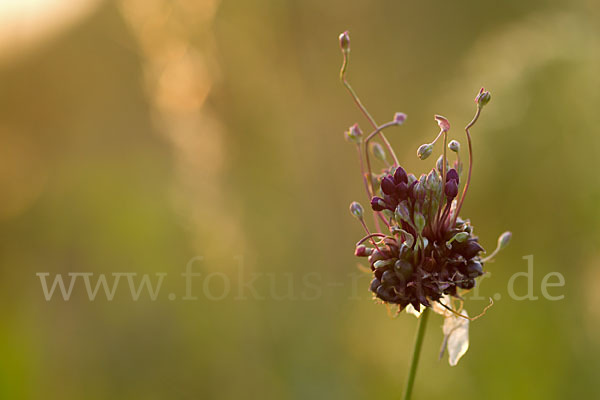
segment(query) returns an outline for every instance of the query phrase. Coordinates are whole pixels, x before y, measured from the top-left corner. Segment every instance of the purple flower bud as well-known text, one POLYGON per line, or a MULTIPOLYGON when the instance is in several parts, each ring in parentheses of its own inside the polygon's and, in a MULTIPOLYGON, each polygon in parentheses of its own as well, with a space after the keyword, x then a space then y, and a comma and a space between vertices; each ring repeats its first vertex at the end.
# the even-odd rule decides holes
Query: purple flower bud
POLYGON ((414 191, 414 188, 418 181, 416 181, 416 180, 412 182, 408 188, 407 194, 409 195, 407 196, 413 199, 416 199, 414 191))
POLYGON ((355 256, 362 257, 366 257, 370 256, 373 252, 373 249, 371 248, 367 248, 367 247, 363 245, 360 245, 356 247, 355 252, 355 256))
POLYGON ((396 190, 396 187, 393 180, 391 176, 386 176, 381 182, 381 188, 383 192, 384 193, 391 196, 395 194, 396 190))
POLYGON ((408 181, 408 179, 406 171, 400 166, 398 166, 394 174, 394 179, 397 184, 401 183, 405 183, 405 185, 408 181))
POLYGON ((404 122, 406 119, 406 114, 399 112, 397 112, 394 117, 394 122, 399 125, 404 123, 404 122))
POLYGON ((373 292, 377 292, 377 290, 381 285, 380 279, 374 278, 371 283, 370 288, 371 291, 373 292))
POLYGON ((471 260, 467 265, 466 269, 467 273, 467 275, 471 278, 475 278, 481 276, 483 273, 483 269, 481 263, 477 261, 473 260, 471 260))
POLYGON ((408 280, 413 271, 413 267, 411 263, 405 260, 399 259, 394 265, 394 269, 397 274, 397 276, 403 280, 408 280))
POLYGON ((384 194, 384 200, 387 206, 386 208, 392 210, 394 210, 398 204, 398 202, 397 198, 386 194, 385 196, 384 194))
POLYGON ((341 49, 345 52, 349 52, 350 50, 350 41, 349 32, 345 31, 339 35, 339 41, 341 49))
POLYGON ((373 197, 371 200, 371 206, 373 210, 377 212, 386 209, 386 205, 384 201, 384 200, 379 197, 373 197))
POLYGON ((389 270, 385 271, 382 276, 381 283, 387 286, 391 286, 397 283, 398 283, 398 279, 395 274, 393 270, 389 270))
POLYGON ((408 194, 408 185, 404 182, 402 182, 397 185, 396 186, 396 196, 401 200, 403 200, 407 198, 408 194))
POLYGON ((458 185, 456 180, 453 179, 446 182, 444 189, 444 192, 448 200, 454 199, 457 196, 458 192, 458 185))
POLYGON ((446 176, 446 182, 448 182, 452 180, 455 180, 458 184, 459 180, 459 176, 456 170, 454 169, 449 169, 446 176))
POLYGON ((460 244, 458 247, 458 251, 464 258, 468 260, 476 256, 479 252, 484 250, 482 246, 475 240, 469 240, 460 244))

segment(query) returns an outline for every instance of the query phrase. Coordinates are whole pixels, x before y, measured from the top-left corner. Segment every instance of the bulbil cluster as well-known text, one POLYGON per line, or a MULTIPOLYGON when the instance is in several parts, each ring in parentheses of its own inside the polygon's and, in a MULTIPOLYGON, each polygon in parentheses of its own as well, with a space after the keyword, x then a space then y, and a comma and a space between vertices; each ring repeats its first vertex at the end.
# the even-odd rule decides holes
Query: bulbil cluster
POLYGON ((457 289, 472 289, 475 285, 475 279, 483 274, 483 265, 480 255, 483 250, 469 222, 456 217, 456 198, 458 194, 459 176, 456 169, 449 169, 442 180, 443 171, 433 170, 427 175, 423 175, 418 179, 412 174, 408 174, 400 165, 391 173, 382 175, 379 186, 379 196, 372 197, 371 204, 373 211, 384 213, 391 233, 377 239, 368 247, 361 243, 356 250, 356 255, 366 257, 374 274, 370 289, 379 299, 389 303, 398 304, 401 309, 410 304, 418 311, 421 305, 430 306, 430 301, 437 301, 445 294, 457 296, 457 289))

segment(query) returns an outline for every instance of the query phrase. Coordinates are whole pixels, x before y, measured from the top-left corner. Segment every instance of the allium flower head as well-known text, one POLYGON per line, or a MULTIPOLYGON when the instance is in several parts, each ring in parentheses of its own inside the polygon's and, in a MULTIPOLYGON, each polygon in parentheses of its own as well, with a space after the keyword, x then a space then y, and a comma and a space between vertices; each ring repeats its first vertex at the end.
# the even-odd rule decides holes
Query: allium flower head
MULTIPOLYGON (((468 167, 464 172, 460 152, 460 143, 456 140, 448 141, 451 125, 447 118, 436 114, 434 118, 440 130, 433 141, 417 147, 417 157, 422 160, 428 159, 435 150, 437 141, 443 141, 438 160, 429 172, 418 177, 402 167, 383 131, 388 128, 401 125, 406 121, 406 114, 396 113, 392 120, 382 125, 377 124, 360 101, 346 80, 345 75, 349 52, 343 51, 344 58, 340 78, 374 129, 369 135, 348 134, 357 146, 363 180, 373 214, 376 231, 372 232, 368 227, 361 206, 360 221, 367 235, 356 244, 355 256, 367 258, 373 276, 369 288, 375 298, 386 304, 397 305, 399 312, 405 309, 417 314, 426 306, 445 316, 444 334, 448 343, 452 343, 450 361, 453 366, 468 348, 468 322, 473 319, 462 309, 453 308, 453 298, 462 302, 462 294, 475 287, 477 278, 483 275, 485 263, 507 244, 511 235, 507 232, 500 237, 497 249, 487 258, 482 257, 484 251, 469 220, 459 216, 470 185, 473 165, 473 153, 470 129, 478 119, 482 109, 491 99, 491 94, 482 88, 475 98, 476 110, 474 118, 465 128, 468 150, 468 167), (386 167, 378 173, 373 173, 369 149, 386 167), (392 163, 387 162, 386 151, 391 157, 392 163)), ((346 31, 340 38, 342 44, 349 39, 346 31)), ((354 202, 351 211, 356 217, 358 206, 354 202)), ((354 133, 359 128, 355 124, 354 133)))

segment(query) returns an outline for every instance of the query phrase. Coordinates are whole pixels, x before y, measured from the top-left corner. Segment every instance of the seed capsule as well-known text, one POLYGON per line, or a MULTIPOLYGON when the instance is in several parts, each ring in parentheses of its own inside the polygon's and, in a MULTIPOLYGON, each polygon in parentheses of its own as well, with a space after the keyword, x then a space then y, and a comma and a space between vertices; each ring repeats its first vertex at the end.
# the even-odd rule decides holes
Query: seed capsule
POLYGON ((355 201, 356 202, 352 202, 350 206, 350 211, 354 217, 355 216, 357 219, 361 220, 363 217, 363 208, 361 204, 355 201))
POLYGON ((373 143, 371 146, 371 150, 374 156, 381 161, 386 162, 386 156, 385 151, 384 151, 382 146, 378 143, 373 143))
POLYGON ((349 33, 350 32, 346 31, 339 35, 339 41, 342 51, 348 53, 350 50, 350 40, 349 33))
POLYGON ((452 151, 458 153, 460 149, 460 144, 457 140, 453 140, 448 144, 448 148, 452 151))
POLYGON ((424 144, 419 147, 417 151, 417 155, 419 159, 424 160, 428 158, 432 153, 433 149, 433 145, 429 144, 424 144))
POLYGON ((498 250, 504 249, 509 243, 511 239, 512 235, 513 234, 509 231, 508 231, 506 232, 505 232, 499 237, 498 242, 498 250))

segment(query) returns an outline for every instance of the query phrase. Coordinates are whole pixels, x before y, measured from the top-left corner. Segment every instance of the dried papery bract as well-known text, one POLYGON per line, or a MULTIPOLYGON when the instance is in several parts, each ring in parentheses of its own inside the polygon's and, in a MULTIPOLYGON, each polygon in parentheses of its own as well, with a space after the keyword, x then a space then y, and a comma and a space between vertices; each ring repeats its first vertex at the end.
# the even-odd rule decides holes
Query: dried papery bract
MULTIPOLYGON (((360 221, 367 235, 357 243, 355 256, 367 258, 373 277, 369 289, 377 300, 387 305, 395 305, 399 311, 406 310, 426 320, 427 310, 432 309, 444 317, 444 349, 448 349, 450 365, 455 365, 468 349, 468 334, 469 322, 480 317, 471 318, 462 307, 463 295, 476 286, 476 279, 484 274, 484 264, 506 246, 511 235, 508 231, 500 237, 497 248, 490 256, 483 258, 484 251, 470 221, 459 216, 470 185, 473 165, 473 148, 470 130, 478 120, 482 109, 491 99, 490 93, 482 88, 475 98, 476 108, 474 118, 465 128, 469 157, 467 179, 462 179, 463 167, 460 155, 460 143, 456 140, 447 141, 452 126, 448 119, 440 115, 433 116, 440 130, 432 141, 419 146, 416 153, 419 159, 426 160, 432 155, 439 140, 443 141, 439 158, 429 173, 418 176, 407 172, 400 164, 383 130, 403 124, 407 118, 404 113, 396 113, 392 120, 381 125, 377 124, 346 80, 346 71, 348 66, 350 37, 346 31, 339 37, 344 59, 339 76, 358 107, 374 130, 365 137, 355 124, 345 136, 357 145, 360 167, 370 205, 375 217, 375 231, 371 231, 363 218, 364 210, 360 212, 360 221), (374 172, 370 151, 380 161, 384 168, 374 172), (379 138, 385 146, 370 141, 379 138), (385 153, 390 154, 393 162, 389 163, 385 153), (455 300, 461 303, 460 309, 455 306, 455 300), (449 155, 454 159, 451 165, 449 155)), ((410 397, 424 329, 425 321, 421 321, 404 398, 410 397)), ((357 206, 354 202, 350 211, 357 217, 357 206)))

